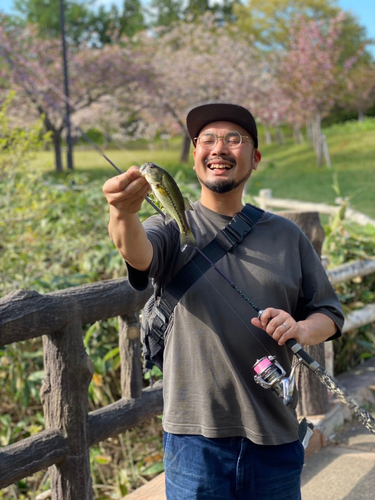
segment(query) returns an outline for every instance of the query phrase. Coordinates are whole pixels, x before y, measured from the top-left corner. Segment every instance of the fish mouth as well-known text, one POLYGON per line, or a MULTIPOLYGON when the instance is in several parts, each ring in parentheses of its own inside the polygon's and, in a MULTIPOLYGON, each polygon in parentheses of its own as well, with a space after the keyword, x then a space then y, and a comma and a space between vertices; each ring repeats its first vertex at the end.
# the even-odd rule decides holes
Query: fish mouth
POLYGON ((144 177, 154 165, 150 162, 145 162, 139 169, 139 170, 144 177))

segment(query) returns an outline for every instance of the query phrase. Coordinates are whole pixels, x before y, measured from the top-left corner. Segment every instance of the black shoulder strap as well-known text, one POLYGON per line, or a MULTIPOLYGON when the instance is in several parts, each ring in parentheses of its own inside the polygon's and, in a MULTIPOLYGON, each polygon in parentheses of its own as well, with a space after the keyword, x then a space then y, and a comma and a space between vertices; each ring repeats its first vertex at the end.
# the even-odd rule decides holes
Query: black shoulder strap
MULTIPOLYGON (((264 212, 259 208, 249 204, 246 204, 242 211, 237 214, 222 230, 218 231, 215 237, 202 251, 214 264, 228 252, 239 244, 243 239, 253 228, 264 212)), ((159 300, 158 310, 165 319, 169 318, 178 302, 186 292, 211 266, 209 262, 198 252, 192 258, 174 277, 168 285, 159 300)))

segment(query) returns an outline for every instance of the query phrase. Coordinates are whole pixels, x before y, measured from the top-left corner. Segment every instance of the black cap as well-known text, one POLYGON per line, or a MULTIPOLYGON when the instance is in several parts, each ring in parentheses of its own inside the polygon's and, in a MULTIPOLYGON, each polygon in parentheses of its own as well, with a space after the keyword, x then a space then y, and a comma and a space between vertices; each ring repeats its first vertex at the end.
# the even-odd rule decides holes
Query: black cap
POLYGON ((239 105, 226 103, 208 103, 196 107, 190 110, 187 116, 186 122, 189 135, 192 141, 197 137, 202 128, 211 123, 217 121, 226 121, 235 123, 245 129, 250 134, 254 141, 255 148, 258 148, 258 140, 257 127, 253 115, 245 108, 239 105))

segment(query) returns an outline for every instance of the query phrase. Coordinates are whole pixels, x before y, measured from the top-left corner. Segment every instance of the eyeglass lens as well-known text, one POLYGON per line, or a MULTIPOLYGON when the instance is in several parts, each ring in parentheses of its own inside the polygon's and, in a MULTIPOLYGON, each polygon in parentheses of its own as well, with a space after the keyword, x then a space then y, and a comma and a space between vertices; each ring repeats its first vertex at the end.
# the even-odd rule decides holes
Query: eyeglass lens
POLYGON ((201 135, 198 139, 201 146, 206 149, 211 149, 217 145, 218 139, 222 138, 224 143, 228 148, 232 149, 236 148, 241 144, 242 140, 241 134, 236 131, 231 131, 226 133, 224 137, 220 137, 213 133, 207 132, 201 135))

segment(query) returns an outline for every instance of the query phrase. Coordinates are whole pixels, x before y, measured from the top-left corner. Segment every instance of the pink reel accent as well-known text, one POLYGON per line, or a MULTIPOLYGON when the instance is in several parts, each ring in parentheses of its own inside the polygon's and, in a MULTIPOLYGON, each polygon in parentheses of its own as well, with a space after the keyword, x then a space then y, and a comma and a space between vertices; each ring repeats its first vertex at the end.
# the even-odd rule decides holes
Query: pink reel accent
POLYGON ((257 375, 259 375, 267 368, 271 365, 272 365, 272 362, 266 357, 256 363, 253 367, 257 375))

